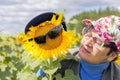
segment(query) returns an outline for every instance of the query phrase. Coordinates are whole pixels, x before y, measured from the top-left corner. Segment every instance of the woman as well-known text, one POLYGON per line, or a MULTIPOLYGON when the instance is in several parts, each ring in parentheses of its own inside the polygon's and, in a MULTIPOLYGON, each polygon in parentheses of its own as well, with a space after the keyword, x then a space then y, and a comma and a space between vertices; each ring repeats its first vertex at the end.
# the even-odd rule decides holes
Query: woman
POLYGON ((79 51, 76 53, 73 54, 76 55, 80 57, 80 60, 77 61, 73 60, 66 60, 61 63, 62 65, 62 69, 57 72, 62 72, 63 77, 66 69, 72 69, 74 71, 75 75, 79 75, 81 79, 82 80, 120 80, 120 67, 115 61, 115 60, 118 56, 118 54, 120 51, 120 17, 112 15, 112 16, 105 17, 101 18, 96 21, 94 21, 87 19, 83 20, 83 24, 87 26, 87 27, 84 28, 82 32, 83 36, 83 39, 82 39, 79 51))

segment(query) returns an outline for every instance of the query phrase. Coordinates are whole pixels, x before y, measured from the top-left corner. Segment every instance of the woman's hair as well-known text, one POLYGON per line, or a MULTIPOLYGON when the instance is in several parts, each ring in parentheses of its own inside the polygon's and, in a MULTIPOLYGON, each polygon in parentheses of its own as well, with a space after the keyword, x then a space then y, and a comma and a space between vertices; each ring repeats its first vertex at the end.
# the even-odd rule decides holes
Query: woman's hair
POLYGON ((113 52, 118 52, 118 50, 116 44, 114 42, 110 42, 109 46, 110 50, 108 53, 108 55, 113 52))
MULTIPOLYGON (((118 51, 117 47, 114 42, 110 42, 110 45, 109 46, 110 50, 107 55, 109 55, 113 52, 115 52, 118 56, 118 51)), ((111 61, 114 61, 119 57, 117 56, 116 58, 111 61)))

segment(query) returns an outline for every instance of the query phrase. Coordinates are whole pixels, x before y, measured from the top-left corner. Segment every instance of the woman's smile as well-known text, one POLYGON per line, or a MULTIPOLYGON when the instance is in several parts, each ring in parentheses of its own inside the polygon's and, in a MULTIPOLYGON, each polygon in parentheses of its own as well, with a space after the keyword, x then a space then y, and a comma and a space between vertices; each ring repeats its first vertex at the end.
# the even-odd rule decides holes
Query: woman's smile
POLYGON ((88 49, 83 46, 80 47, 82 48, 80 48, 83 53, 91 54, 89 53, 91 53, 88 49))

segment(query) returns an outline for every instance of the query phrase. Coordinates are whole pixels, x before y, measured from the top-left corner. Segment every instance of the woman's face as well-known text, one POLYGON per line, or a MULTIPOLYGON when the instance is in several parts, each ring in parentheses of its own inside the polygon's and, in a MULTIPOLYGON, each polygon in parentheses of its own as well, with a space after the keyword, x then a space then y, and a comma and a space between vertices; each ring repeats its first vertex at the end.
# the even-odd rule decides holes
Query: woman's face
POLYGON ((88 62, 94 64, 98 64, 104 62, 106 62, 108 57, 107 55, 110 50, 111 49, 103 46, 101 45, 106 44, 110 45, 108 43, 104 43, 102 40, 101 38, 100 40, 100 38, 95 31, 90 31, 92 32, 87 32, 83 37, 82 42, 81 40, 81 44, 78 55, 79 55, 79 57, 88 62))

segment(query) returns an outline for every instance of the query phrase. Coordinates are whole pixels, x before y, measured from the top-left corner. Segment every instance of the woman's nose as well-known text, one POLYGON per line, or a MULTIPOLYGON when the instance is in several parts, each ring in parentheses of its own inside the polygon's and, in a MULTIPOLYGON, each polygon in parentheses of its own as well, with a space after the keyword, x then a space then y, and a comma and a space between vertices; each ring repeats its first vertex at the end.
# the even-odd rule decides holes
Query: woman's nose
POLYGON ((85 45, 89 46, 89 47, 93 46, 93 38, 90 38, 85 41, 85 45))

